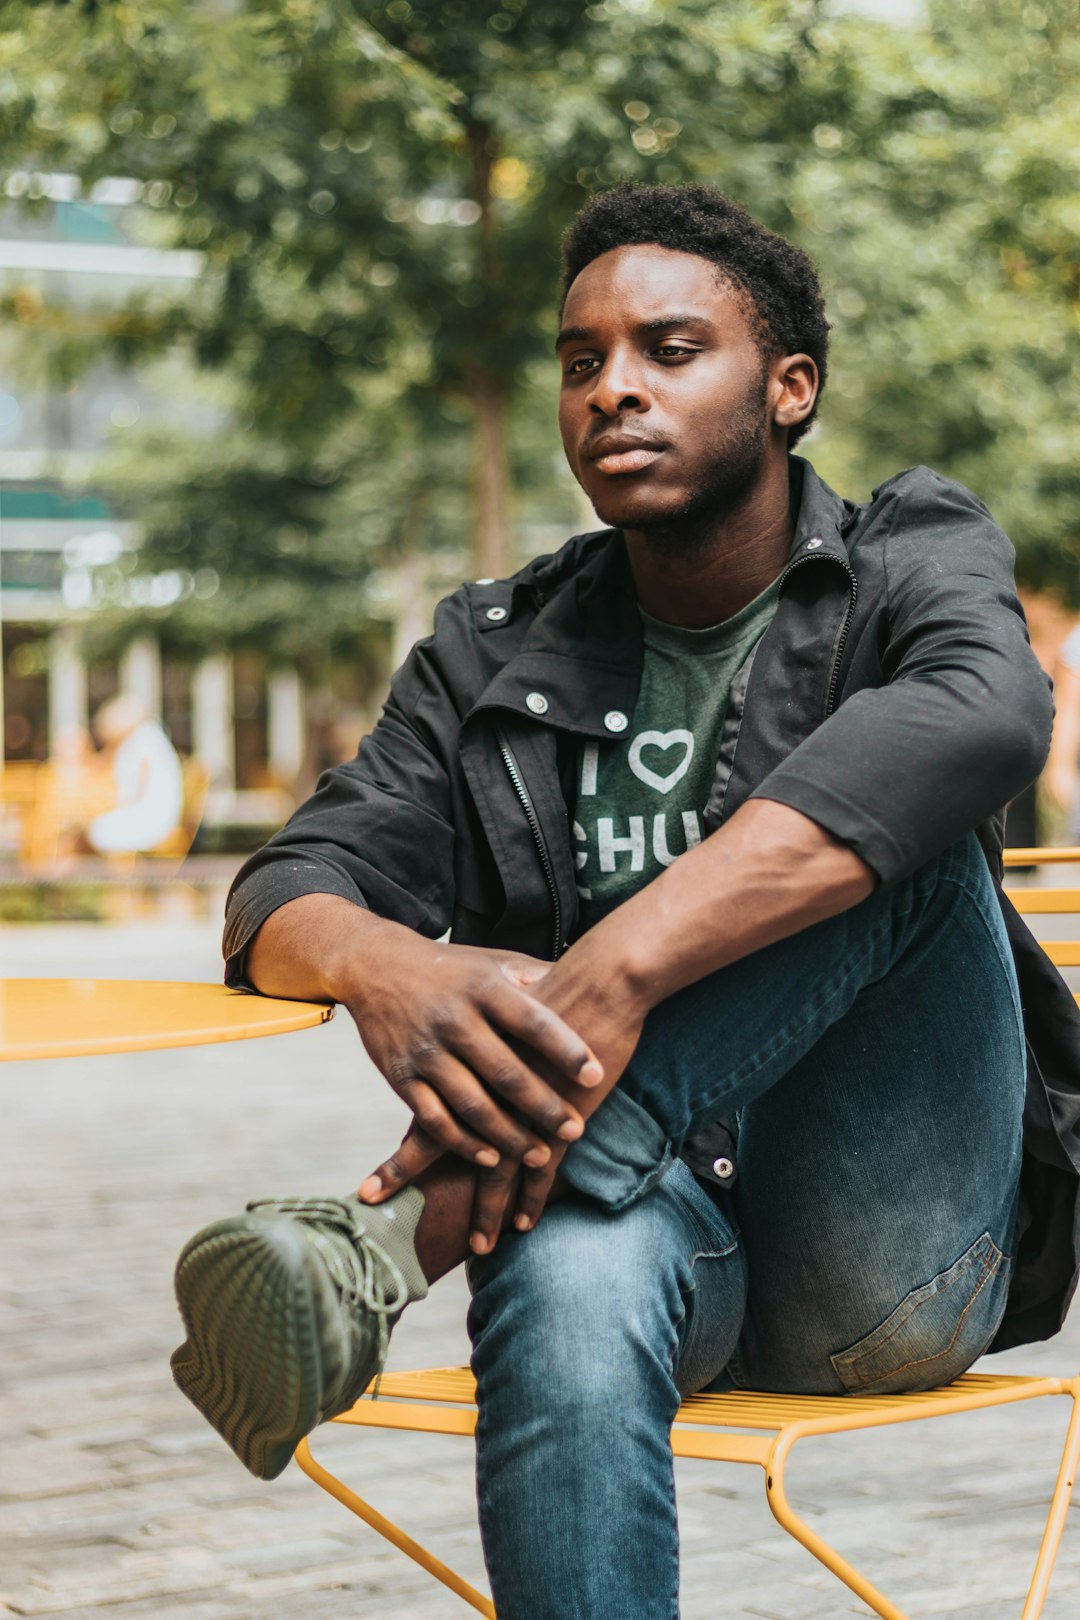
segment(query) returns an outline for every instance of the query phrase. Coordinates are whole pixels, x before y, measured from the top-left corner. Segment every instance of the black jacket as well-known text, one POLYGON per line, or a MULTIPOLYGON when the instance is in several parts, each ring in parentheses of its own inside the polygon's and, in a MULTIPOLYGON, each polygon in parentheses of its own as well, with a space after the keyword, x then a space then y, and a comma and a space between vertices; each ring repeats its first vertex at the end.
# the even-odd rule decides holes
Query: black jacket
MULTIPOLYGON (((734 683, 705 821, 711 831, 751 796, 776 800, 803 812, 857 851, 889 885, 975 827, 999 885, 1004 805, 1038 774, 1048 749, 1052 712, 1049 684, 1030 650, 1012 578, 1013 549, 979 500, 925 467, 906 471, 879 487, 866 505, 843 501, 803 461, 791 459, 796 531, 775 617, 734 683)), ((245 947, 272 910, 303 893, 334 893, 427 935, 554 956, 574 937, 577 905, 572 845, 573 763, 581 738, 610 739, 605 715, 634 712, 642 663, 641 627, 625 547, 616 530, 583 535, 505 581, 467 585, 439 605, 433 636, 419 643, 395 678, 382 718, 353 761, 324 774, 314 795, 241 871, 230 895, 225 932, 228 983, 242 984, 245 947)), ((1005 1319, 994 1349, 1049 1336, 1059 1329, 1077 1278, 1080 1147, 1080 1019, 1072 995, 1003 896, 1027 1020, 1029 1059, 1023 1182, 1028 1218, 1005 1319)))

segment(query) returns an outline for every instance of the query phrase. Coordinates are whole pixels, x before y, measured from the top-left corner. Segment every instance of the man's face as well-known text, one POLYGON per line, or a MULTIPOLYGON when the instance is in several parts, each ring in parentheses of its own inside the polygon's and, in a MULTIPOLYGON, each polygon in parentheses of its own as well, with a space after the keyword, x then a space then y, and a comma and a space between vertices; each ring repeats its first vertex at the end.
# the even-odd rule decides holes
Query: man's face
POLYGON ((636 245, 610 251, 590 263, 576 278, 567 295, 557 347, 562 376, 558 422, 570 467, 604 523, 631 530, 661 529, 709 513, 720 516, 751 488, 761 469, 769 438, 768 369, 755 339, 740 295, 718 279, 716 267, 699 256, 652 245, 636 245))

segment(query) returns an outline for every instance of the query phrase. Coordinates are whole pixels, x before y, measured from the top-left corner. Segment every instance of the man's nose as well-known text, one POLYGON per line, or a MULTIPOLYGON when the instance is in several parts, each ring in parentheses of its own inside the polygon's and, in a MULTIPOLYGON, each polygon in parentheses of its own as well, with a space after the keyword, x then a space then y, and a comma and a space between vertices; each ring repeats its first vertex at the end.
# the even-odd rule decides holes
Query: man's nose
POLYGON ((614 350, 606 358, 595 378, 588 402, 591 410, 604 416, 613 416, 624 410, 641 410, 647 408, 649 401, 647 384, 638 359, 623 351, 614 350))

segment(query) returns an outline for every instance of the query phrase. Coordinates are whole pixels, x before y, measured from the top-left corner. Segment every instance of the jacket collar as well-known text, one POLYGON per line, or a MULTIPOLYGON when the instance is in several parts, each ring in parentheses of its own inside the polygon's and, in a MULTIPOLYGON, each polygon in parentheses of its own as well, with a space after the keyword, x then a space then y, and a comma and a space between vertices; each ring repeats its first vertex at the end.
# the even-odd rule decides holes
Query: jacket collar
POLYGON ((615 733, 606 720, 615 715, 631 717, 637 700, 643 657, 641 625, 631 571, 621 532, 609 529, 595 536, 579 566, 557 584, 536 613, 523 649, 494 676, 471 712, 493 708, 508 709, 522 717, 586 736, 609 738, 615 733))
POLYGON ((857 514, 857 508, 845 501, 822 480, 811 464, 803 458, 792 455, 789 459, 789 477, 792 510, 796 515, 789 565, 806 557, 819 554, 830 556, 850 568, 846 538, 857 514))
MULTIPOLYGON (((639 691, 643 656, 641 621, 625 544, 618 529, 595 534, 579 566, 555 586, 537 612, 524 646, 493 678, 470 712, 499 708, 558 729, 599 738, 616 736, 632 718, 639 691)), ((797 513, 788 567, 812 556, 830 557, 850 568, 845 536, 856 511, 829 488, 806 460, 793 456, 789 460, 792 508, 797 513)))

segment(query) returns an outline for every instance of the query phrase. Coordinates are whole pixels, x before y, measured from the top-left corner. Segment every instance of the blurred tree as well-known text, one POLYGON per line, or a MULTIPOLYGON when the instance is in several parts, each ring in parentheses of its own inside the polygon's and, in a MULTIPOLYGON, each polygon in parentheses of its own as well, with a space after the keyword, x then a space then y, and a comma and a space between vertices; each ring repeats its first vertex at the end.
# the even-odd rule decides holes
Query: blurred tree
POLYGON ((24 290, 7 307, 47 362, 68 376, 106 345, 119 360, 141 361, 179 345, 222 378, 231 426, 208 442, 128 441, 108 471, 149 530, 141 566, 223 581, 229 601, 191 592, 169 612, 192 639, 254 637, 284 649, 348 645, 351 627, 388 614, 393 578, 411 599, 432 556, 436 579, 452 578, 468 534, 477 574, 506 571, 514 528, 530 550, 575 521, 576 497, 537 418, 549 409, 555 378, 550 358, 559 234, 588 191, 624 177, 715 182, 811 250, 823 269, 837 325, 836 361, 814 459, 853 494, 910 461, 926 460, 972 484, 1016 534, 1029 575, 1072 587, 1077 523, 1075 94, 1078 0, 942 0, 925 28, 899 28, 804 0, 386 0, 150 0, 9 4, 0 23, 0 142, 21 168, 136 177, 155 240, 206 256, 197 294, 175 308, 144 300, 108 317, 62 312, 24 290))
MULTIPOLYGON (((836 111, 844 76, 816 59, 814 1, 612 0, 584 7, 576 0, 416 0, 354 7, 336 0, 248 0, 245 5, 99 4, 77 17, 46 1, 9 9, 0 41, 0 138, 25 167, 75 170, 86 188, 110 174, 136 177, 159 244, 199 250, 207 265, 196 296, 175 308, 139 301, 109 318, 64 312, 23 291, 8 307, 52 365, 69 377, 105 344, 120 361, 136 361, 183 343, 199 365, 228 374, 238 430, 206 446, 138 445, 109 470, 148 523, 147 566, 214 570, 242 588, 228 627, 257 623, 258 587, 286 578, 297 586, 295 627, 312 624, 311 594, 379 559, 381 536, 402 548, 451 546, 471 526, 473 567, 484 575, 510 566, 512 440, 518 451, 513 483, 544 490, 548 523, 572 522, 577 502, 567 479, 552 494, 551 455, 522 413, 535 407, 537 366, 550 347, 560 231, 589 189, 628 175, 673 179, 707 175, 758 201, 782 225, 789 222, 775 186, 828 108, 836 111), (472 520, 461 521, 461 487, 472 481, 472 520)), ((188 604, 192 624, 231 618, 188 604)), ((271 621, 284 633, 285 592, 271 621)))
POLYGON ((824 269, 836 328, 832 382, 814 459, 843 487, 861 492, 899 466, 922 460, 970 485, 992 508, 1016 543, 1021 578, 1059 590, 1080 607, 1080 418, 1075 407, 1080 380, 1078 235, 1080 194, 1077 94, 1080 83, 1080 6, 1073 0, 941 0, 930 5, 926 30, 864 29, 864 72, 846 121, 830 119, 813 133, 814 154, 795 175, 791 192, 797 234, 824 269))

